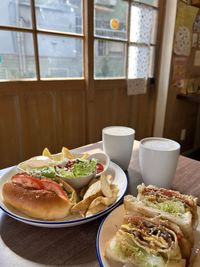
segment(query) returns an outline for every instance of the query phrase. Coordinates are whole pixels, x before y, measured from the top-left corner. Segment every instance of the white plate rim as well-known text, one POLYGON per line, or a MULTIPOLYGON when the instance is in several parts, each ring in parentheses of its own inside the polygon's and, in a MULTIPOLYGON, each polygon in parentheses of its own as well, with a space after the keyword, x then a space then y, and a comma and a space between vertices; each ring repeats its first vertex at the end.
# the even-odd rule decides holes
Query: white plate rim
POLYGON ((101 266, 99 267, 106 267, 103 263, 101 255, 100 246, 99 244, 100 240, 100 236, 102 233, 102 228, 104 225, 105 221, 106 221, 110 218, 108 217, 112 217, 114 215, 111 213, 116 211, 116 209, 121 209, 123 206, 123 204, 122 204, 120 205, 113 210, 109 215, 104 218, 99 226, 97 233, 96 240, 96 253, 99 265, 101 266))
POLYGON ((100 267, 104 267, 104 263, 103 265, 100 249, 99 242, 102 226, 103 228, 104 223, 107 218, 106 216, 102 221, 99 227, 97 232, 96 243, 96 253, 98 262, 100 267))
MULTIPOLYGON (((96 219, 104 215, 112 210, 118 206, 123 198, 127 190, 128 186, 128 178, 126 174, 118 165, 113 162, 110 162, 110 166, 109 166, 108 170, 113 168, 116 172, 121 174, 120 175, 121 179, 124 179, 124 186, 123 190, 119 196, 118 197, 117 201, 115 202, 110 206, 104 210, 94 215, 88 217, 75 219, 71 220, 53 221, 40 220, 28 218, 21 216, 20 216, 9 210, 10 209, 5 206, 4 208, 0 202, 0 207, 6 214, 15 219, 22 222, 36 226, 49 227, 51 228, 68 227, 74 226, 86 223, 96 219)), ((14 166, 14 167, 8 170, 0 179, 0 185, 2 179, 5 179, 5 176, 10 175, 8 174, 13 172, 16 168, 16 166, 14 166)))

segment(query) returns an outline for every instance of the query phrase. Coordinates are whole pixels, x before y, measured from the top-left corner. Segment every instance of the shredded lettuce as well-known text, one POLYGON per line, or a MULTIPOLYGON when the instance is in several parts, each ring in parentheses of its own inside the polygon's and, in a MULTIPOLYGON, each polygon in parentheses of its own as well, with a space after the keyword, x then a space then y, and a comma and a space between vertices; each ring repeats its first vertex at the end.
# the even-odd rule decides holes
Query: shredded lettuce
POLYGON ((56 176, 56 172, 54 168, 55 167, 47 167, 40 169, 36 169, 32 171, 31 172, 32 175, 35 175, 40 177, 43 176, 49 178, 55 178, 56 176))
POLYGON ((75 177, 73 173, 74 172, 63 170, 65 169, 60 168, 56 168, 56 172, 59 177, 66 178, 74 178, 75 177))
POLYGON ((154 207, 165 212, 173 213, 177 213, 182 214, 186 212, 186 209, 184 205, 181 201, 175 200, 166 200, 163 202, 159 202, 161 203, 157 202, 155 203, 148 201, 147 205, 151 207, 154 207))
POLYGON ((157 267, 164 266, 165 262, 163 258, 158 254, 151 254, 147 253, 144 249, 140 247, 135 243, 133 237, 132 239, 131 234, 121 232, 119 237, 118 235, 117 241, 115 244, 114 250, 118 257, 122 259, 122 261, 126 260, 126 259, 138 265, 136 266, 151 267, 157 267))
POLYGON ((77 178, 90 175, 96 171, 96 167, 97 161, 96 159, 85 160, 81 159, 76 159, 75 163, 73 164, 72 168, 68 169, 68 170, 63 167, 47 167, 33 170, 32 172, 31 170, 31 174, 34 175, 41 177, 55 178, 57 176, 64 178, 77 178))
POLYGON ((92 159, 90 160, 80 160, 76 162, 73 166, 73 173, 75 177, 87 176, 95 172, 96 168, 97 161, 96 159, 92 159))

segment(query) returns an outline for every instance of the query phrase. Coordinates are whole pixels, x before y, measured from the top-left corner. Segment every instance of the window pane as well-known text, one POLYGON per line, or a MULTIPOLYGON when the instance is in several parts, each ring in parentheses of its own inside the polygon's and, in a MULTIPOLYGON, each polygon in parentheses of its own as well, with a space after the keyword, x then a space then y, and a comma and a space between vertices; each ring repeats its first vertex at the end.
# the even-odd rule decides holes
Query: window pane
POLYGON ((125 44, 117 42, 108 41, 100 40, 95 40, 94 48, 95 50, 94 66, 95 78, 102 77, 100 78, 111 77, 125 77, 125 44))
POLYGON ((82 40, 78 38, 64 37, 50 35, 40 34, 38 37, 39 59, 40 63, 40 72, 41 78, 56 78, 79 77, 83 77, 83 69, 82 64, 83 66, 82 51, 82 40))
POLYGON ((142 3, 156 7, 158 7, 159 1, 160 0, 136 0, 134 1, 142 3))
POLYGON ((51 0, 45 1, 47 0, 35 0, 36 10, 37 28, 40 29, 44 29, 48 30, 65 32, 76 33, 82 33, 82 0, 51 0))
POLYGON ((0 46, 0 80, 15 80, 29 78, 36 78, 35 67, 34 55, 33 42, 33 38, 31 33, 18 32, 8 31, 0 31, 0 41, 1 39, 0 46))
POLYGON ((30 0, 25 0, 21 1, 17 0, 1 0, 0 7, 0 25, 13 26, 15 26, 25 28, 31 28, 32 26, 31 13, 30 4, 30 0))
POLYGON ((149 58, 150 48, 147 46, 135 46, 133 45, 129 47, 129 53, 128 66, 129 64, 128 71, 128 77, 131 78, 148 78, 149 72, 149 58))
POLYGON ((98 36, 105 37, 109 37, 117 39, 127 39, 127 21, 128 7, 128 3, 127 1, 119 0, 95 0, 95 16, 94 27, 95 35, 98 36))
POLYGON ((151 43, 152 35, 152 31, 154 24, 154 15, 156 11, 152 8, 151 7, 139 4, 133 4, 131 7, 131 22, 130 37, 130 41, 133 42, 139 43, 150 44, 151 43))

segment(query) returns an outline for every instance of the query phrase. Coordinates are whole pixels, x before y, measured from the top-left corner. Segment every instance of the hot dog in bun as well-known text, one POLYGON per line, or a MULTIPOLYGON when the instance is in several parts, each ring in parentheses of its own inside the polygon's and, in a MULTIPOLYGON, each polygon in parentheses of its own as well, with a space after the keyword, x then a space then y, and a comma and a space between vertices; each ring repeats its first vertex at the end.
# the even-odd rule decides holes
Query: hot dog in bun
POLYGON ((25 214, 34 218, 46 220, 52 220, 61 219, 68 215, 72 206, 76 203, 77 199, 77 195, 74 189, 67 183, 61 179, 57 177, 53 179, 44 178, 40 178, 23 173, 18 173, 12 177, 10 182, 5 183, 3 187, 2 194, 5 202, 25 214))

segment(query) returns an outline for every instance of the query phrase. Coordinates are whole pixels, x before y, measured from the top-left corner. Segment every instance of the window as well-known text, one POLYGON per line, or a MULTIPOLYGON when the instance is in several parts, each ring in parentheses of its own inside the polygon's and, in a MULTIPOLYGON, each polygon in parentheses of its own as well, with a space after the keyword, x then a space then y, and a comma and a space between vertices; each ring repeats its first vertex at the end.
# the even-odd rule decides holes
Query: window
MULTIPOLYGON (((48 79, 83 78, 84 74, 83 50, 84 52, 83 5, 87 1, 79 0, 5 0, 0 2, 0 39, 2 40, 0 44, 0 80, 17 80, 34 79, 32 80, 48 79)), ((121 78, 146 78, 154 76, 154 63, 157 31, 158 7, 159 0, 94 0, 94 56, 94 79, 121 78)))
POLYGON ((146 1, 135 1, 131 3, 130 22, 129 50, 128 61, 128 78, 144 78, 146 79, 154 76, 154 67, 155 49, 157 33, 157 23, 158 11, 157 9, 158 1, 146 1), (151 3, 152 6, 149 5, 151 3))
POLYGON ((140 0, 136 1, 120 0, 119 1, 113 0, 96 0, 94 8, 94 38, 95 36, 94 45, 95 49, 94 50, 94 74, 95 78, 143 78, 154 77, 154 66, 155 50, 157 34, 156 29, 157 29, 158 9, 158 0, 140 0))
POLYGON ((121 1, 113 0, 95 0, 94 13, 94 34, 95 38, 94 43, 94 74, 95 78, 117 77, 118 78, 125 77, 126 73, 126 44, 128 32, 127 29, 128 7, 128 2, 120 0, 121 1))
POLYGON ((83 31, 82 0, 37 0, 33 1, 29 0, 3 0, 0 5, 0 74, 0 80, 43 79, 75 77, 80 79, 83 75, 83 31), (33 2, 36 6, 31 6, 33 2))

